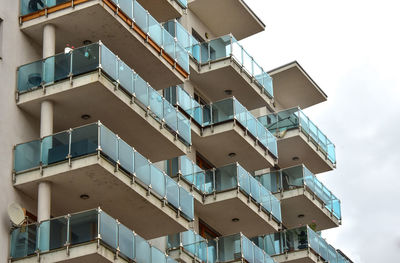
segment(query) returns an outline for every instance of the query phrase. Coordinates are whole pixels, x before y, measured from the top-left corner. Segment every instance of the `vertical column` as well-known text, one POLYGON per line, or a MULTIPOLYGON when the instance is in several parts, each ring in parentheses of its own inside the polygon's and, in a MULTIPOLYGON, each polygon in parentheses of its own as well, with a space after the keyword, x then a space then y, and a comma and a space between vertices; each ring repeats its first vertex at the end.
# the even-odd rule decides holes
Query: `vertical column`
MULTIPOLYGON (((39 182, 38 191, 37 218, 39 222, 50 219, 51 213, 51 183, 47 181, 39 182)), ((53 103, 48 100, 41 102, 40 138, 53 134, 53 103)), ((55 45, 56 37, 54 25, 48 24, 43 27, 43 58, 49 57, 55 55, 55 45)), ((47 251, 50 247, 50 222, 45 222, 40 225, 40 232, 39 249, 42 251, 47 251)), ((50 65, 46 64, 45 71, 42 78, 45 80, 54 75, 54 65, 50 65)), ((45 63, 54 63, 54 60, 50 60, 45 63)))
POLYGON ((44 58, 55 55, 55 49, 56 35, 55 26, 51 24, 46 24, 43 29, 43 58, 44 58))

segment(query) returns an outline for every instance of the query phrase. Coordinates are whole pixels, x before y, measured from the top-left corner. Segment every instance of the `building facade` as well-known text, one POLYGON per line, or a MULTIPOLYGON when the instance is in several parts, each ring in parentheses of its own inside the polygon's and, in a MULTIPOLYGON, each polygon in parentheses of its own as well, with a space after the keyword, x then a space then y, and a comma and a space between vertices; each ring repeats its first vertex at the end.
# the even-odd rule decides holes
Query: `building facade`
POLYGON ((340 262, 352 262, 321 237, 321 231, 339 226, 341 222, 340 200, 318 180, 317 175, 336 168, 335 145, 301 110, 327 100, 327 96, 296 61, 267 72, 239 41, 264 30, 265 25, 243 0, 18 0, 3 6, 0 12, 0 76, 3 81, 1 110, 2 184, 0 247, 1 261, 20 262, 136 262, 140 263, 201 262, 340 262))

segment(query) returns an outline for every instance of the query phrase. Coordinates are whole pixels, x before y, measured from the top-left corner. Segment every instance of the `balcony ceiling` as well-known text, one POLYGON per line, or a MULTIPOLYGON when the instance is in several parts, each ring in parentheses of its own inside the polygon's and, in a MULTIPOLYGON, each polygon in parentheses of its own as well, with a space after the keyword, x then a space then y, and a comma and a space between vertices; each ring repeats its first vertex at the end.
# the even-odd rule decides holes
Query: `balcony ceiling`
POLYGON ((318 104, 327 100, 327 96, 303 69, 298 62, 295 61, 268 72, 273 79, 274 94, 275 100, 278 104, 278 110, 291 108, 298 106, 302 109, 318 104))
POLYGON ((194 0, 188 3, 189 9, 195 13, 200 19, 211 31, 216 36, 222 36, 231 33, 234 35, 237 40, 240 40, 262 31, 266 28, 263 23, 246 4, 243 0, 194 0))

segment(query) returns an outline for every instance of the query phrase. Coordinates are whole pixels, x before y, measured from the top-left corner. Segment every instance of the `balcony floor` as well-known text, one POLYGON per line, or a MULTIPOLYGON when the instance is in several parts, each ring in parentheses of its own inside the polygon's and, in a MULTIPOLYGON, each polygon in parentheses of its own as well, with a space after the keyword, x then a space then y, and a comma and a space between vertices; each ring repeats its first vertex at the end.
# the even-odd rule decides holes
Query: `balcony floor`
POLYGON ((31 115, 36 119, 40 120, 40 105, 43 100, 51 100, 54 104, 54 131, 60 131, 90 123, 99 120, 120 136, 126 142, 153 162, 167 159, 188 153, 188 147, 165 128, 160 129, 161 124, 151 116, 146 116, 146 111, 136 103, 131 103, 130 97, 121 90, 115 90, 115 86, 109 79, 102 75, 99 76, 98 72, 74 77, 72 87, 69 80, 61 81, 47 87, 45 95, 41 89, 25 93, 20 95, 17 105, 24 111, 31 115), (84 120, 80 117, 85 113, 92 117, 88 120, 84 120))
POLYGON ((210 63, 212 64, 204 64, 199 66, 191 59, 190 66, 191 64, 191 74, 190 79, 196 83, 200 87, 202 92, 212 101, 218 101, 233 96, 239 100, 248 110, 251 110, 267 106, 272 110, 273 108, 272 99, 267 96, 265 90, 254 82, 251 77, 242 70, 230 57, 216 61, 210 63), (224 90, 232 90, 232 95, 227 95, 224 90))
POLYGON ((148 43, 144 39, 141 35, 134 30, 101 0, 92 0, 81 4, 51 13, 47 17, 43 16, 24 22, 20 29, 42 47, 42 35, 44 24, 52 24, 56 26, 56 52, 62 52, 67 44, 75 46, 81 46, 84 40, 89 40, 93 42, 101 40, 105 45, 122 59, 125 63, 136 71, 141 77, 152 85, 156 89, 162 89, 166 87, 183 83, 185 77, 175 69, 148 43))
POLYGON ((177 212, 152 194, 149 195, 147 189, 137 183, 131 183, 131 179, 121 171, 116 171, 115 166, 110 163, 103 157, 94 155, 72 160, 71 166, 66 162, 54 164, 43 169, 43 175, 41 175, 40 170, 34 170, 19 174, 16 177, 15 187, 29 196, 33 199, 37 198, 38 183, 42 181, 49 181, 52 185, 52 216, 58 216, 90 209, 100 206, 129 228, 132 229, 145 239, 149 239, 158 237, 187 230, 191 223, 182 217, 177 217, 177 212), (79 197, 83 194, 87 194, 91 198, 84 200, 79 197))
POLYGON ((284 191, 282 197, 280 193, 275 195, 281 202, 282 212, 282 216, 283 224, 289 229, 295 228, 301 225, 306 225, 313 221, 311 220, 316 220, 317 227, 317 231, 319 231, 336 227, 340 226, 340 221, 329 212, 325 207, 322 202, 316 198, 313 198, 312 194, 305 189, 301 188, 302 189, 296 189, 284 191), (299 219, 298 215, 303 213, 304 217, 300 218, 299 219))
POLYGON ((200 136, 201 130, 192 121, 192 142, 194 147, 211 162, 217 167, 219 167, 236 162, 240 162, 247 171, 252 171, 259 170, 274 166, 275 162, 274 158, 260 145, 255 145, 255 139, 251 136, 245 133, 244 129, 241 128, 238 123, 232 120, 227 122, 216 124, 212 127, 204 127, 201 135, 200 136), (235 153, 235 157, 230 157, 228 153, 235 153))
POLYGON ((289 167, 303 164, 314 174, 320 173, 333 170, 335 167, 318 148, 313 142, 308 140, 307 136, 305 135, 297 129, 287 131, 283 138, 279 138, 277 143, 278 145, 278 151, 279 155, 278 164, 280 168, 285 168, 289 167), (293 160, 294 157, 298 157, 298 160, 293 160))

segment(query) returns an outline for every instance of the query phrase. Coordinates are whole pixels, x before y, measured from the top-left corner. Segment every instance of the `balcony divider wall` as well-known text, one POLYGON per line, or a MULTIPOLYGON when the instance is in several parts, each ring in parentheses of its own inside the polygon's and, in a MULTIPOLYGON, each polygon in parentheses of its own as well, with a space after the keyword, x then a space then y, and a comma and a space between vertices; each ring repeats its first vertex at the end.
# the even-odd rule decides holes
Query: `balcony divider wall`
POLYGON ((29 142, 16 145, 14 151, 14 176, 16 177, 28 171, 41 169, 64 162, 70 162, 77 158, 86 157, 92 155, 99 155, 103 156, 110 162, 115 165, 133 180, 139 182, 159 199, 164 201, 190 222, 194 220, 194 201, 193 196, 162 171, 155 166, 151 162, 102 124, 98 122, 51 135, 43 138, 29 142))
POLYGON ((69 52, 62 53, 34 62, 19 67, 17 71, 17 78, 18 82, 16 91, 18 95, 38 89, 43 89, 60 81, 71 79, 76 76, 92 72, 98 71, 105 74, 113 82, 115 86, 122 89, 126 95, 145 110, 149 112, 152 117, 161 123, 165 124, 168 129, 187 145, 191 145, 191 132, 190 121, 146 82, 103 44, 98 42, 72 50, 69 52))

